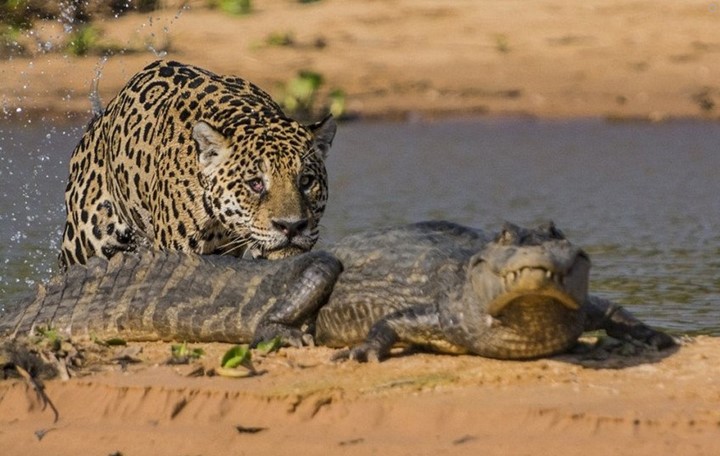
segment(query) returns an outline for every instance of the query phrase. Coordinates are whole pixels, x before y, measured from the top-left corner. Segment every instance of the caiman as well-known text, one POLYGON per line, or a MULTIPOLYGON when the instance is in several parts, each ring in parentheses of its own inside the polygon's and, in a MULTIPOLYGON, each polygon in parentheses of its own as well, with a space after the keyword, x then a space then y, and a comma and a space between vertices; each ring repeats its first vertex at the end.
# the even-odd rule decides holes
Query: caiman
POLYGON ((442 353, 467 353, 503 359, 525 359, 551 355, 570 349, 584 331, 602 329, 616 338, 636 340, 661 349, 675 344, 673 338, 644 324, 620 306, 588 294, 590 261, 585 251, 569 242, 551 222, 533 230, 507 224, 495 235, 447 222, 424 222, 401 227, 382 229, 349 236, 325 251, 311 252, 278 261, 252 260, 161 251, 142 251, 118 255, 109 260, 95 257, 85 266, 72 266, 0 319, 0 337, 9 338, 30 335, 40 326, 51 327, 68 338, 120 338, 130 341, 167 340, 205 342, 255 343, 280 336, 286 344, 301 345, 311 335, 316 343, 333 347, 354 347, 341 354, 360 361, 385 358, 394 345, 419 346, 442 353))

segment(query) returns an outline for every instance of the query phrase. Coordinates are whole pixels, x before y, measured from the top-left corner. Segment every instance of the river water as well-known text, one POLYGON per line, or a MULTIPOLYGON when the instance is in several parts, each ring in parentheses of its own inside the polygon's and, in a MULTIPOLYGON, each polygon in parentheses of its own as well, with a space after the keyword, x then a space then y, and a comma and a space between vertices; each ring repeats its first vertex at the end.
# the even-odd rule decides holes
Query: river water
MULTIPOLYGON (((599 121, 541 121, 513 120, 463 120, 423 123, 342 123, 328 161, 331 195, 323 226, 323 244, 355 231, 383 225, 431 219, 446 219, 494 231, 506 220, 529 226, 552 218, 572 241, 584 247, 592 256, 591 292, 620 302, 652 324, 679 334, 720 334, 720 124, 689 122, 615 124, 599 121)), ((54 271, 64 216, 63 197, 69 155, 82 131, 82 127, 63 127, 32 123, 20 126, 0 125, 0 237, 0 310, 54 271)))

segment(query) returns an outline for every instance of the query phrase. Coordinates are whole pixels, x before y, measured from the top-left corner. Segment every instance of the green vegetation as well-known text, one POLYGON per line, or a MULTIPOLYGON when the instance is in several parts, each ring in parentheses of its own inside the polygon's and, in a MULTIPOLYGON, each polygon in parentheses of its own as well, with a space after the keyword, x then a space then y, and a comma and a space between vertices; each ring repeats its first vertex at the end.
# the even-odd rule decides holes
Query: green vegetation
POLYGON ((191 361, 198 359, 204 355, 204 350, 201 348, 190 348, 185 341, 181 344, 175 344, 171 345, 171 357, 170 364, 186 364, 191 361))
POLYGON ((56 329, 49 327, 40 326, 35 328, 35 344, 41 346, 49 348, 52 351, 56 351, 60 349, 62 343, 62 339, 56 329))
POLYGON ((268 46, 292 46, 295 42, 293 35, 289 32, 273 32, 266 37, 265 42, 268 46))
POLYGON ((28 29, 32 27, 32 23, 33 15, 29 9, 27 0, 0 0, 0 22, 13 29, 20 30, 28 29))
POLYGON ((274 338, 269 340, 258 343, 256 347, 256 351, 259 355, 263 356, 276 351, 282 346, 282 340, 279 335, 274 338))
POLYGON ((248 345, 236 345, 227 351, 221 359, 220 367, 215 370, 218 375, 234 378, 250 377, 258 374, 252 363, 252 356, 248 345))
POLYGON ((333 89, 329 94, 329 111, 336 119, 340 119, 345 115, 346 111, 346 96, 345 92, 341 89, 333 89))
POLYGON ((248 345, 236 345, 229 349, 224 355, 221 360, 221 367, 231 369, 241 366, 248 368, 251 366, 251 353, 248 345))
POLYGON ((233 346, 224 354, 220 362, 220 366, 214 370, 219 375, 234 378, 248 377, 260 374, 253 365, 252 358, 253 351, 261 357, 278 350, 283 344, 280 336, 273 339, 259 343, 256 348, 252 351, 247 344, 233 346))
POLYGON ((234 15, 246 15, 251 13, 253 9, 251 0, 207 0, 207 6, 211 8, 218 8, 222 11, 234 15))
POLYGON ((509 53, 511 49, 509 43, 507 35, 503 34, 494 34, 495 49, 499 52, 504 54, 509 53))
POLYGON ((329 111, 337 118, 341 118, 345 113, 346 98, 344 90, 338 89, 331 89, 324 98, 320 96, 324 80, 323 76, 317 72, 309 70, 300 70, 296 77, 279 87, 279 100, 283 108, 289 115, 302 119, 310 119, 319 112, 325 112, 329 111))
POLYGON ((0 58, 12 56, 21 56, 27 54, 27 49, 19 40, 21 36, 21 30, 13 26, 4 26, 0 23, 0 58))
POLYGON ((282 92, 281 104, 289 114, 300 117, 310 117, 317 95, 319 89, 323 83, 323 79, 322 75, 316 72, 307 70, 300 70, 297 76, 284 85, 282 92))
MULTIPOLYGON (((79 1, 65 2, 53 2, 33 0, 0 0, 0 58, 8 58, 16 56, 29 56, 36 52, 66 52, 71 55, 80 56, 95 54, 107 54, 119 52, 136 52, 141 49, 128 49, 124 46, 102 43, 100 29, 91 22, 98 17, 116 17, 129 11, 147 12, 160 8, 160 0, 104 0, 96 2, 79 1), (38 20, 61 22, 69 32, 64 42, 57 42, 53 39, 39 43, 38 36, 29 32, 38 20)), ((141 50, 151 49, 149 45, 141 50)))
POLYGON ((75 56, 84 56, 96 50, 98 46, 98 42, 100 35, 99 29, 91 25, 83 25, 69 35, 67 44, 66 45, 68 52, 75 56))
POLYGON ((24 55, 27 51, 24 45, 18 41, 23 31, 32 28, 32 15, 27 13, 27 0, 0 0, 0 57, 17 56, 24 55))

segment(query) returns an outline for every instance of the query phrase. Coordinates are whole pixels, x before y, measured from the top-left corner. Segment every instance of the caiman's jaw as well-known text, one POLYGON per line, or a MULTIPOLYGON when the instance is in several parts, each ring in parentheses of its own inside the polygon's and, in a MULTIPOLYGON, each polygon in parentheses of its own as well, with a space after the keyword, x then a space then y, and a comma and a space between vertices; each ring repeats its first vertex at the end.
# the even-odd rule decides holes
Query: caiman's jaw
POLYGON ((538 302, 543 301, 549 303, 554 302, 572 310, 578 310, 586 292, 583 283, 579 283, 576 277, 567 278, 563 273, 539 267, 523 267, 517 270, 508 271, 499 276, 499 294, 487 303, 486 312, 493 317, 497 317, 506 307, 514 302, 520 304, 524 301, 538 302))
POLYGON ((508 225, 496 240, 490 243, 469 261, 467 282, 463 297, 465 313, 457 319, 463 322, 464 344, 471 347, 473 352, 485 356, 513 359, 523 359, 549 355, 566 349, 573 344, 582 331, 584 318, 580 309, 587 296, 590 264, 588 256, 579 248, 567 241, 553 225, 535 230, 528 230, 508 225))

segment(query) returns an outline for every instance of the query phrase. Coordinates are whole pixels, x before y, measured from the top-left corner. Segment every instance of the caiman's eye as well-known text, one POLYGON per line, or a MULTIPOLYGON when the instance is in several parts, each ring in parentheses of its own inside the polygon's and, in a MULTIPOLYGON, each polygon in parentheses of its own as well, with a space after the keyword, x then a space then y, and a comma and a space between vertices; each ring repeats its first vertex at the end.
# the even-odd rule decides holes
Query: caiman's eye
POLYGON ((254 178, 247 181, 246 182, 246 183, 251 190, 255 193, 260 194, 264 192, 265 190, 265 185, 263 179, 258 177, 259 178, 254 178))
POLYGON ((312 185, 314 181, 314 176, 310 174, 304 174, 300 177, 299 182, 299 186, 301 190, 305 191, 309 189, 312 185))

